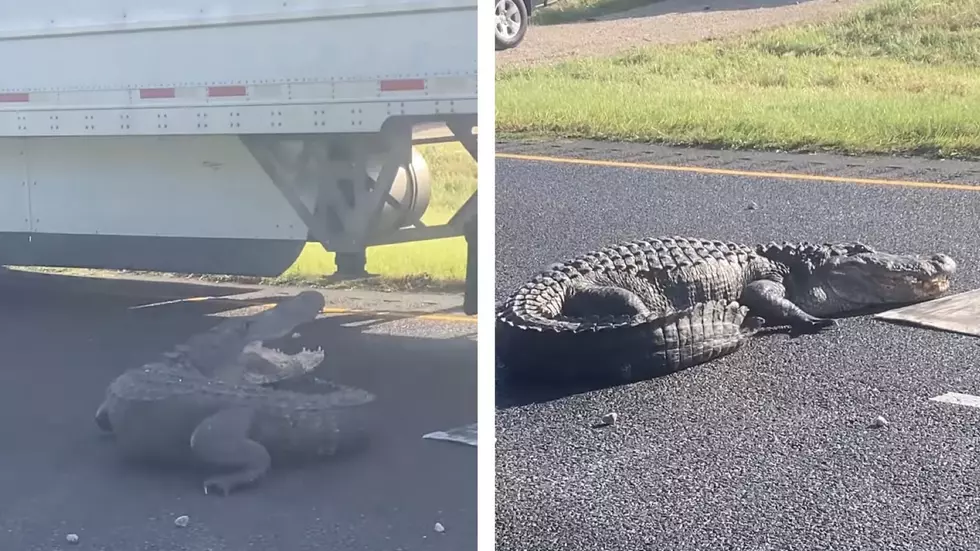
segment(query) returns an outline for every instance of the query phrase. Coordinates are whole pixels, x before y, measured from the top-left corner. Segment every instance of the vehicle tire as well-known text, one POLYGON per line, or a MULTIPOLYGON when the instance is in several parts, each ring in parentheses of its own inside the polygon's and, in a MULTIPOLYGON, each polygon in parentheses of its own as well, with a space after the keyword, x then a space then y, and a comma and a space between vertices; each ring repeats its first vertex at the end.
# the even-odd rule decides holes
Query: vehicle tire
POLYGON ((495 0, 496 4, 495 14, 496 18, 495 36, 496 52, 516 47, 524 39, 529 23, 528 11, 524 0, 495 0))

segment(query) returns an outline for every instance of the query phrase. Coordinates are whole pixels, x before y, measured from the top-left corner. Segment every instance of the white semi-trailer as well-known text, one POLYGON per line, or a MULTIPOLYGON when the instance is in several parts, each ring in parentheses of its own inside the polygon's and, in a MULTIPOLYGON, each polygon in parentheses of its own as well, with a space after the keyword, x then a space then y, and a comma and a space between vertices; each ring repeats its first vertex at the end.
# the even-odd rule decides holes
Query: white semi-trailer
POLYGON ((425 141, 460 141, 476 160, 477 90, 477 0, 92 0, 0 1, 0 264, 277 276, 291 265, 309 240, 336 253, 339 272, 355 275, 363 271, 368 246, 465 235, 469 243, 467 310, 475 313, 476 193, 442 226, 424 226, 420 220, 429 203, 429 169, 413 146, 413 127, 443 123, 451 133, 425 141))

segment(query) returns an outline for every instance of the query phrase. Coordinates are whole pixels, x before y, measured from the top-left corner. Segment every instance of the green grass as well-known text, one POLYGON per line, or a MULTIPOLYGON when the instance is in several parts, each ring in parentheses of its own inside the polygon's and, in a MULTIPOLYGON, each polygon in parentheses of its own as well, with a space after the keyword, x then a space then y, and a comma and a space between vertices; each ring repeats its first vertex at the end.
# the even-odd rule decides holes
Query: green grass
POLYGON ((532 23, 539 25, 549 25, 586 20, 613 13, 620 12, 655 3, 660 0, 560 0, 555 4, 540 8, 532 13, 532 23))
POLYGON ((980 156, 980 0, 884 0, 865 11, 835 23, 783 28, 738 38, 687 45, 646 48, 608 59, 582 59, 550 67, 499 70, 496 85, 497 131, 505 136, 535 136, 601 139, 744 148, 799 150, 829 150, 852 153, 907 153, 934 156, 980 156))

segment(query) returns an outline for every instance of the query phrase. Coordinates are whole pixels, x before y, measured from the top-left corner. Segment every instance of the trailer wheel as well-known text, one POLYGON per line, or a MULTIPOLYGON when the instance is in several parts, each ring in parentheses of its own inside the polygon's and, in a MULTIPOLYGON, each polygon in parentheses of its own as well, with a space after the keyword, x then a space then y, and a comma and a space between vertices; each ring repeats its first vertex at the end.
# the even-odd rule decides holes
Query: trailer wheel
POLYGON ((496 18, 495 36, 496 52, 516 47, 523 39, 527 31, 529 23, 528 10, 524 0, 496 0, 496 8, 495 12, 496 18))

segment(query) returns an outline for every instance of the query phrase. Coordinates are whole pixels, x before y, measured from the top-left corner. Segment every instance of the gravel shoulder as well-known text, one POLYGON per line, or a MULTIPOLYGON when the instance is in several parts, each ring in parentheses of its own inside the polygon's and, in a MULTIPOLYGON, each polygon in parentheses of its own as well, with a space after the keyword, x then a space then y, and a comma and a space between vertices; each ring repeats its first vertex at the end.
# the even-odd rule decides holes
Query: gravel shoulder
POLYGON ((559 62, 572 58, 613 55, 635 47, 662 44, 679 44, 726 37, 763 29, 798 23, 815 23, 834 19, 871 3, 870 0, 814 0, 798 2, 794 0, 664 0, 644 7, 608 15, 593 21, 544 26, 532 26, 524 42, 516 48, 496 54, 496 68, 537 66, 559 62))

